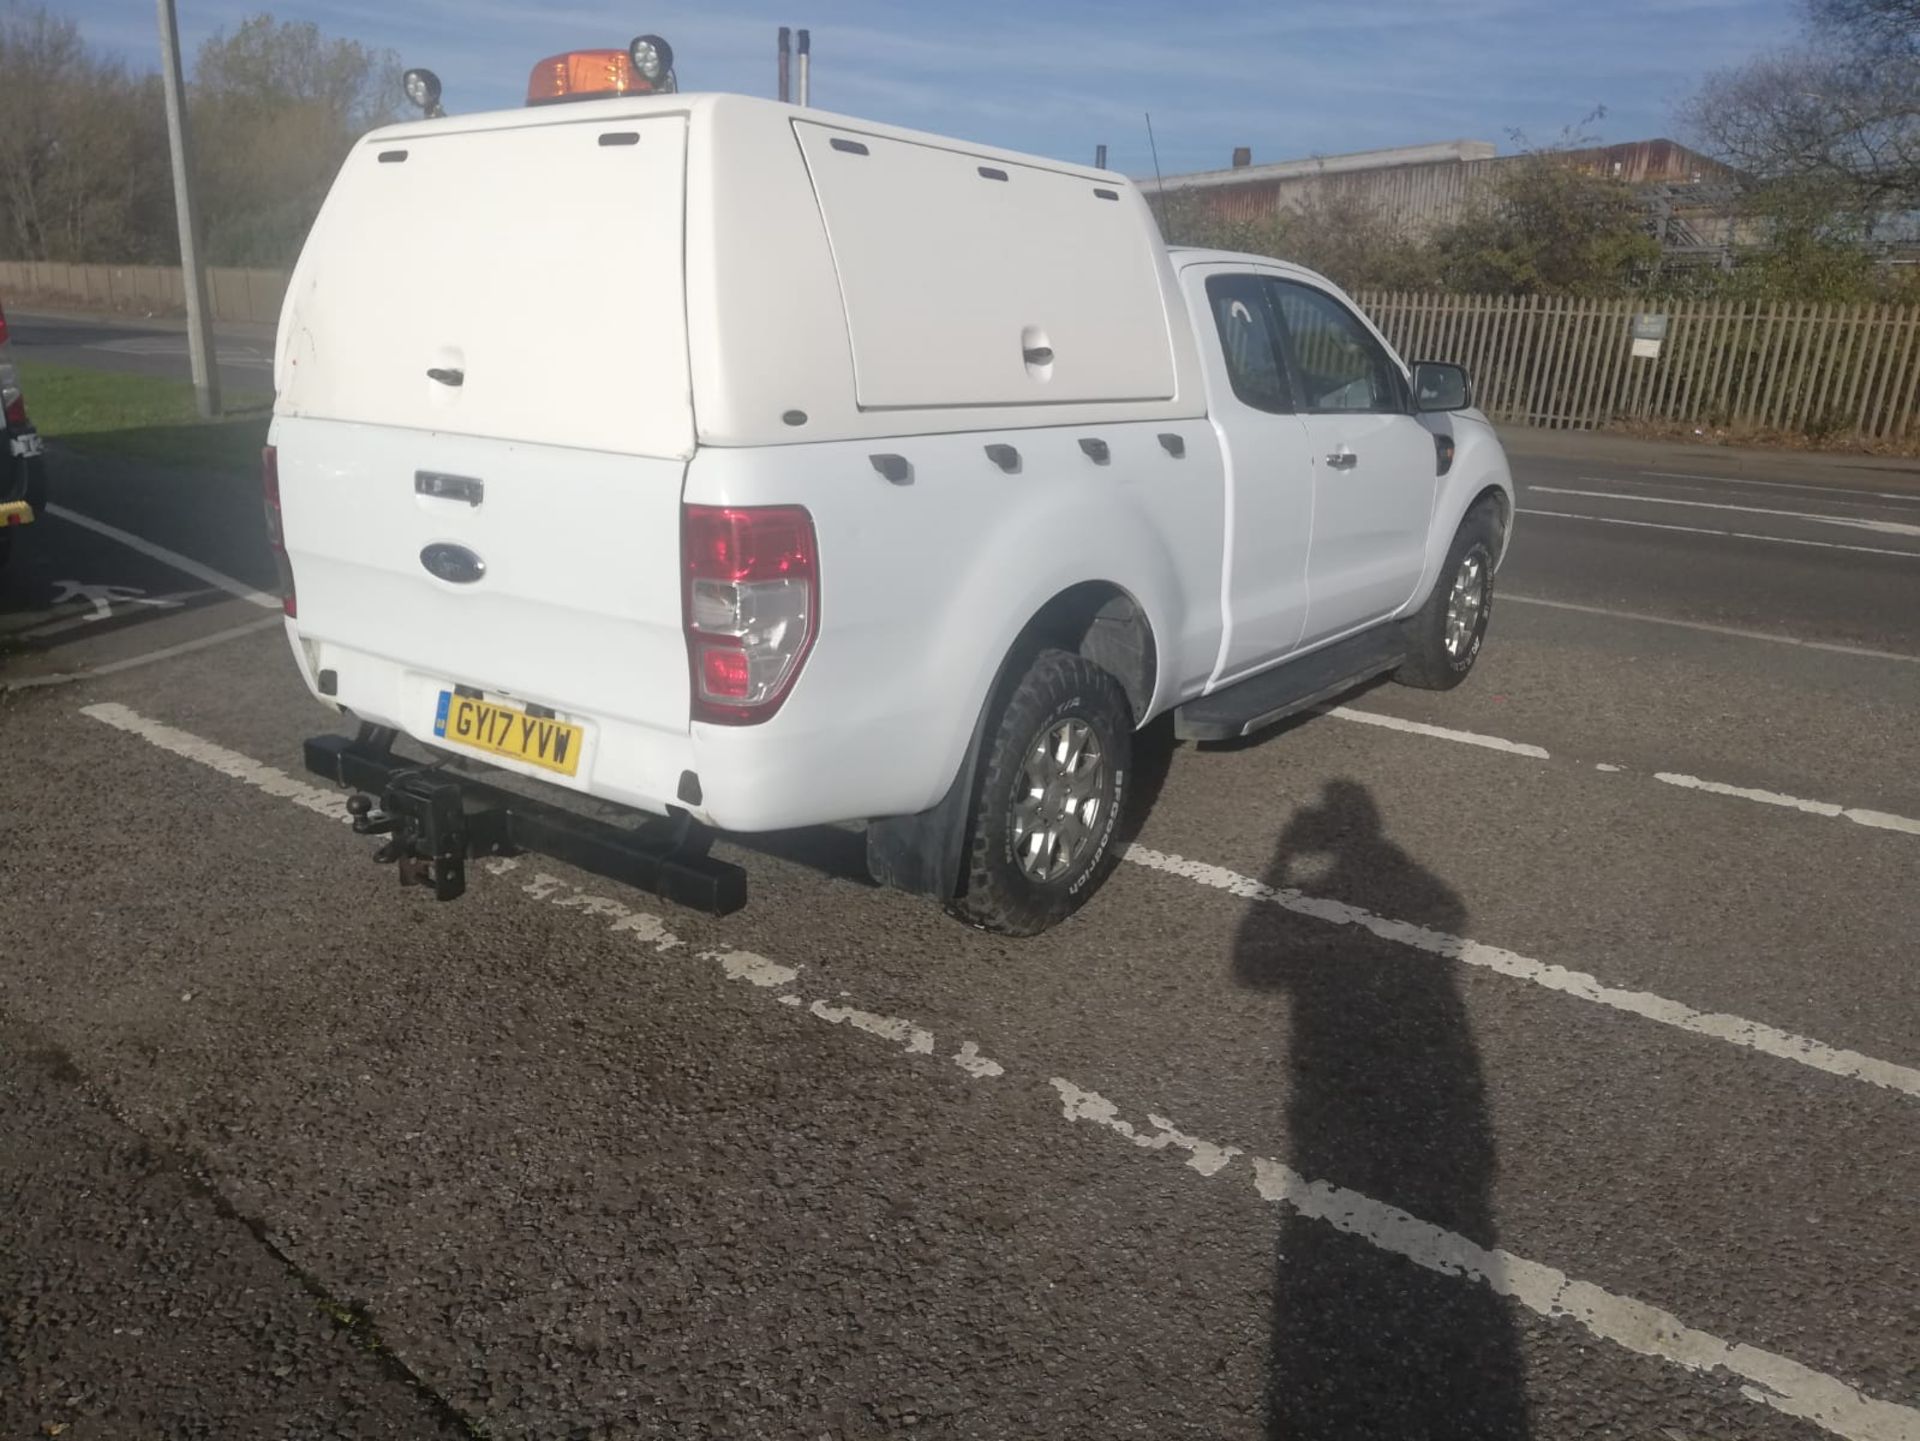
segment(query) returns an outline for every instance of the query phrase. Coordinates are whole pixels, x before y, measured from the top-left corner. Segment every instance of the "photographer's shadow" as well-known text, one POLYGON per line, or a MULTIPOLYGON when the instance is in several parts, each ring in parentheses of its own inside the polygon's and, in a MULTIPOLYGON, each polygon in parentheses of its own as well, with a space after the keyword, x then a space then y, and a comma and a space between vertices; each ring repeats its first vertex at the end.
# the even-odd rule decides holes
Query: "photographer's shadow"
MULTIPOLYGON (((1257 906, 1242 925, 1233 965, 1240 984, 1287 995, 1288 1165, 1306 1179, 1349 1188, 1487 1246, 1497 1245, 1490 1197, 1497 1162, 1480 1063, 1451 962, 1380 939, 1357 927, 1301 920, 1275 907, 1257 906)), ((1477 1441, 1515 1441, 1528 1435, 1528 1411, 1516 1329, 1507 1303, 1478 1281, 1438 1273, 1287 1207, 1281 1222, 1275 1277, 1266 1433, 1273 1438, 1473 1438, 1477 1441)), ((1384 835, 1378 810, 1364 786, 1339 779, 1286 827, 1265 880, 1276 887, 1299 887, 1457 936, 1467 918, 1460 897, 1384 835)))

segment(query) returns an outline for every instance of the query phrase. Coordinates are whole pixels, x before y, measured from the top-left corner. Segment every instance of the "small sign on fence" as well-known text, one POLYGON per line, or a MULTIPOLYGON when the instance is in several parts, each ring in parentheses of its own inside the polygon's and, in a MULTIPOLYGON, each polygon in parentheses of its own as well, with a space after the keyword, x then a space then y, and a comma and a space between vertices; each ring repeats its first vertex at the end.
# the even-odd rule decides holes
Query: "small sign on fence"
POLYGON ((1631 355, 1635 358, 1653 359, 1658 357, 1668 326, 1668 315, 1646 313, 1634 315, 1631 322, 1631 355))

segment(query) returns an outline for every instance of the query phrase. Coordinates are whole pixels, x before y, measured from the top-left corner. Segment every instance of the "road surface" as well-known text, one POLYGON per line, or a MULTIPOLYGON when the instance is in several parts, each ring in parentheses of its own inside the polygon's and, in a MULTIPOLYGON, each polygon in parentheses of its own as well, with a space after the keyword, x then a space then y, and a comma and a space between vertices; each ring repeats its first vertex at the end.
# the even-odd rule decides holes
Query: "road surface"
MULTIPOLYGON (((16 359, 44 364, 107 370, 189 380, 192 374, 184 322, 170 319, 106 317, 9 309, 6 316, 16 359)), ((222 388, 237 395, 272 391, 273 327, 255 325, 222 325, 215 327, 215 346, 222 388)))
POLYGON ((722 921, 686 914, 534 856, 481 869, 451 907, 399 888, 300 765, 300 739, 336 724, 299 686, 280 631, 251 488, 54 455, 60 514, 30 534, 0 606, 0 723, 6 751, 0 903, 0 1435, 595 1436, 1853 1438, 1920 1437, 1920 991, 1920 475, 1896 465, 1524 436, 1515 447, 1522 513, 1480 667, 1448 695, 1377 686, 1253 744, 1200 750, 1147 736, 1149 805, 1122 870, 1076 921, 1031 943, 982 937, 862 878, 859 837, 836 829, 724 845, 750 872, 750 908, 722 921))

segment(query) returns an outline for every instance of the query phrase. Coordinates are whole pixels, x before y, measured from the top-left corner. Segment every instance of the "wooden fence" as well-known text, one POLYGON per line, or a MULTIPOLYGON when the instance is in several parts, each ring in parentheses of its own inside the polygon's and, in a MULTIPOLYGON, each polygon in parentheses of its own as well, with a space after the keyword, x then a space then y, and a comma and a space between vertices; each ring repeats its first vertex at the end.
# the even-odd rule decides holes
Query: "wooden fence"
POLYGON ((1494 420, 1557 428, 1593 428, 1624 420, 1660 421, 1806 434, 1819 438, 1907 439, 1920 431, 1920 307, 1776 302, 1611 300, 1369 292, 1355 297, 1405 358, 1454 361, 1469 369, 1479 406, 1494 420), (1656 358, 1640 358, 1630 352, 1634 316, 1664 314, 1667 324, 1656 358))

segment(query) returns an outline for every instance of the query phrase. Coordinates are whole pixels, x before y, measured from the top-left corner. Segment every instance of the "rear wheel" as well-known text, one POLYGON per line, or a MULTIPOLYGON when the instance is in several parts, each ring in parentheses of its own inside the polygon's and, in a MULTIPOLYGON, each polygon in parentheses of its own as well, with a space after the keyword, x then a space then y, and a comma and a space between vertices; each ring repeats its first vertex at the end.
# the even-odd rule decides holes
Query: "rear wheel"
POLYGON ((983 757, 970 814, 965 891, 947 906, 952 915, 980 929, 1016 936, 1037 935, 1078 910, 1118 862, 1113 841, 1131 766, 1132 712, 1113 676, 1078 655, 1050 649, 1038 655, 1010 691, 996 719, 983 757))
POLYGON ((1393 675, 1397 681, 1415 688, 1442 690, 1457 686, 1472 669, 1482 645, 1491 610, 1494 588, 1494 561, 1499 542, 1499 524, 1493 505, 1484 501, 1468 512, 1455 536, 1435 587, 1420 611, 1406 621, 1409 657, 1393 675))

